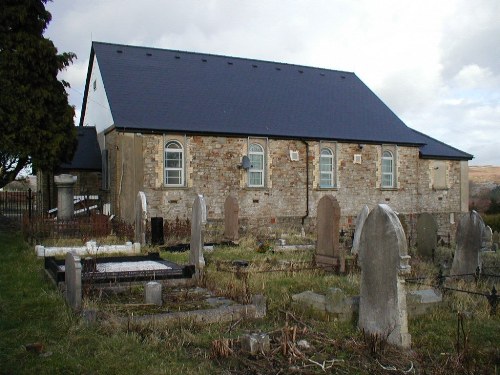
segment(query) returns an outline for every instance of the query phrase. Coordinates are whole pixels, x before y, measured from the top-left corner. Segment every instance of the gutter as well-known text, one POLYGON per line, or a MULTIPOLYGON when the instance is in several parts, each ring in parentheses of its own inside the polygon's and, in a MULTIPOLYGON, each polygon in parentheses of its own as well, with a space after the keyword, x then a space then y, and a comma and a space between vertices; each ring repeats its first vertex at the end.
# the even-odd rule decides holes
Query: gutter
POLYGON ((308 218, 309 214, 309 163, 308 159, 309 151, 309 145, 306 141, 302 140, 301 141, 306 147, 306 158, 305 156, 306 164, 306 208, 305 212, 306 212, 304 216, 302 216, 301 221, 302 226, 304 226, 305 219, 308 218))

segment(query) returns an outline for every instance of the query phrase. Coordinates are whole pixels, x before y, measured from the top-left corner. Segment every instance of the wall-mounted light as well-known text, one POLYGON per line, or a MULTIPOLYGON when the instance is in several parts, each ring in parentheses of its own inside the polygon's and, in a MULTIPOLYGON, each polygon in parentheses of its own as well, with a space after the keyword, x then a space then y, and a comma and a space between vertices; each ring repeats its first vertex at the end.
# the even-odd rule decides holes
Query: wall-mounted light
POLYGON ((358 144, 359 151, 360 150, 362 150, 365 146, 365 144, 358 144))

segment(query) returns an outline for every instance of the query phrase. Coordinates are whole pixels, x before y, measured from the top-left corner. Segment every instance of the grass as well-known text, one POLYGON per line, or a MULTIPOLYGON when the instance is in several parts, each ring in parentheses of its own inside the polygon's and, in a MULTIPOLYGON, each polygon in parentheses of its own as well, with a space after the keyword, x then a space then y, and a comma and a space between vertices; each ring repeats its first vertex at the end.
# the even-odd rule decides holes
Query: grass
MULTIPOLYGON (((312 261, 312 252, 298 251, 287 253, 258 253, 255 239, 242 239, 240 247, 223 247, 206 254, 207 268, 204 277, 204 284, 217 293, 241 299, 250 293, 264 293, 268 299, 268 315, 265 319, 203 326, 187 322, 176 324, 123 325, 113 321, 113 313, 109 314, 107 321, 89 325, 67 308, 62 296, 44 274, 42 261, 36 258, 32 247, 24 243, 18 234, 1 232, 2 254, 0 265, 0 374, 211 374, 220 373, 255 374, 280 373, 318 374, 328 372, 346 374, 378 374, 399 373, 414 368, 407 373, 450 374, 497 374, 500 367, 500 312, 490 318, 486 298, 450 292, 445 295, 445 304, 424 316, 409 319, 409 329, 412 336, 412 350, 404 351, 374 341, 357 330, 355 322, 338 322, 325 315, 295 308, 291 303, 291 295, 308 290, 321 293, 332 287, 339 287, 349 294, 359 294, 359 274, 340 276, 318 270, 289 270, 290 264, 302 269, 312 261), (271 338, 272 355, 247 356, 239 351, 239 337, 248 332, 268 332, 271 338), (245 272, 235 273, 231 261, 244 259, 251 263, 245 272), (39 342, 43 347, 40 353, 27 350, 26 345, 39 342), (304 339, 311 345, 310 349, 298 347, 298 341, 304 339), (461 344, 461 351, 456 349, 457 337, 461 344), (221 346, 231 348, 221 352, 221 346), (267 272, 278 268, 281 272, 267 272)), ((412 260, 413 276, 436 273, 437 266, 416 257, 412 260)), ((481 281, 477 286, 473 283, 457 284, 460 288, 482 291, 491 289, 491 281, 481 281)), ((162 257, 180 263, 188 262, 188 253, 162 253, 162 257)), ((436 256, 438 262, 450 255, 450 249, 439 249, 436 256)), ((488 254, 488 264, 498 264, 500 254, 488 254)))

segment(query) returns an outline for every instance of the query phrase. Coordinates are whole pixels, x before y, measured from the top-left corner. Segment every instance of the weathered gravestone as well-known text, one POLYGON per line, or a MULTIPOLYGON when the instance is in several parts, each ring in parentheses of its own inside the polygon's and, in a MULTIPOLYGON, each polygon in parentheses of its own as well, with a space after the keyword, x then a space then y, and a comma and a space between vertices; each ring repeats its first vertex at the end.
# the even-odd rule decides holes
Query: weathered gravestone
POLYGON ((490 226, 485 226, 483 229, 482 241, 481 250, 484 251, 491 251, 493 243, 492 239, 493 235, 492 230, 490 226))
POLYGON ((358 254, 359 248, 360 239, 365 220, 366 220, 370 211, 368 206, 364 205, 362 209, 358 215, 356 220, 354 237, 351 252, 352 255, 358 254))
POLYGON ((82 274, 81 276, 82 268, 81 261, 80 257, 69 252, 65 256, 65 284, 66 288, 65 295, 66 300, 71 308, 74 310, 80 310, 82 303, 82 274))
POLYGON ((480 216, 476 211, 472 211, 462 216, 458 224, 456 234, 456 249, 450 273, 452 275, 474 274, 477 268, 480 264, 479 256, 482 242, 482 234, 484 226, 484 222, 480 216))
POLYGON ((341 255, 339 243, 339 233, 340 207, 336 199, 331 195, 325 195, 318 201, 317 218, 317 240, 315 260, 318 265, 335 267, 342 268, 341 255))
POLYGON ((236 197, 231 195, 226 198, 224 206, 224 238, 229 241, 237 243, 239 239, 239 205, 236 197))
POLYGON ((498 231, 494 231, 492 236, 492 240, 493 244, 497 244, 497 246, 500 242, 500 236, 498 231))
POLYGON ((391 344, 405 348, 410 347, 411 337, 408 332, 406 298, 404 275, 410 271, 409 258, 407 251, 407 244, 402 226, 396 214, 386 204, 380 204, 371 211, 365 222, 361 236, 359 256, 361 271, 361 288, 358 326, 368 334, 375 335, 391 344))
POLYGON ((153 281, 149 281, 151 282, 146 283, 144 290, 145 303, 148 304, 154 304, 160 306, 162 305, 162 284, 158 282, 153 281))
POLYGON ((68 174, 62 174, 54 177, 54 181, 56 185, 57 189, 57 216, 58 220, 69 220, 73 218, 74 212, 74 201, 73 188, 77 180, 77 176, 73 176, 68 174))
POLYGON ((145 246, 146 239, 145 241, 145 236, 147 217, 147 208, 146 197, 143 191, 139 191, 136 199, 135 210, 135 242, 145 246))
POLYGON ((429 213, 423 213, 418 216, 417 225, 417 251, 420 256, 426 257, 430 258, 436 248, 437 244, 437 236, 438 226, 436 221, 434 217, 429 213))
POLYGON ((205 201, 203 195, 197 195, 194 201, 192 212, 191 229, 190 252, 190 263, 195 265, 196 273, 198 275, 205 265, 204 254, 203 256, 204 236, 204 229, 207 219, 207 214, 205 201))

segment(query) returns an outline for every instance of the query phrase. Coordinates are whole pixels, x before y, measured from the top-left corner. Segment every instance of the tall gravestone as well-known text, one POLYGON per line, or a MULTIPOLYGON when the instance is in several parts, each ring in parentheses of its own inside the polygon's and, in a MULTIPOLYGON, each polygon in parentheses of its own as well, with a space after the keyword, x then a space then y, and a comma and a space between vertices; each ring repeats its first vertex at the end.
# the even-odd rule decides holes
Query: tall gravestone
POLYGON ((353 255, 358 254, 359 250, 359 247, 360 239, 364 223, 370 211, 368 206, 364 205, 357 217, 355 225, 355 229, 353 243, 351 250, 351 254, 353 255))
POLYGON ((475 211, 471 211, 461 217, 457 227, 456 236, 456 249, 450 273, 452 275, 474 274, 480 263, 479 257, 481 248, 484 223, 479 214, 475 211))
POLYGON ((74 212, 74 200, 73 189, 75 184, 77 180, 77 176, 73 176, 68 174, 62 174, 54 177, 54 181, 57 188, 57 218, 60 220, 69 220, 73 218, 74 212))
POLYGON ((65 296, 68 303, 70 307, 74 310, 78 310, 81 308, 82 300, 82 269, 81 260, 79 256, 75 255, 68 251, 65 258, 65 283, 66 289, 65 296))
POLYGON ((340 207, 338 201, 331 195, 325 195, 318 201, 317 216, 317 241, 315 258, 316 264, 324 266, 341 267, 341 255, 339 241, 339 233, 340 207))
POLYGON ((404 348, 410 347, 411 337, 408 332, 406 298, 404 275, 410 272, 409 259, 405 234, 401 224, 397 216, 388 205, 380 204, 371 211, 365 222, 361 236, 359 252, 359 261, 361 269, 361 287, 358 326, 367 333, 387 340, 388 343, 404 348))
POLYGON ((226 198, 224 206, 224 238, 229 241, 237 243, 239 239, 239 206, 237 198, 231 195, 226 198))
POLYGON ((493 233, 491 227, 486 225, 483 229, 482 242, 482 251, 491 251, 492 249, 493 242, 492 241, 493 233))
POLYGON ((194 201, 192 212, 191 229, 190 252, 190 263, 195 265, 196 273, 198 275, 205 265, 204 254, 203 256, 204 236, 204 229, 207 219, 207 214, 205 201, 203 195, 197 195, 194 201))
POLYGON ((420 256, 427 257, 431 257, 433 252, 436 248, 437 244, 437 238, 438 226, 436 221, 434 217, 429 213, 423 213, 418 216, 417 225, 417 251, 420 256))
POLYGON ((147 217, 147 206, 146 197, 144 192, 140 191, 136 197, 135 212, 135 242, 145 246, 146 241, 145 237, 147 217))

